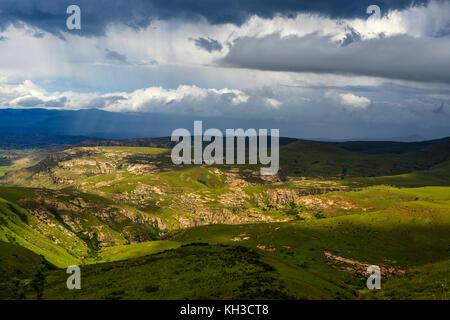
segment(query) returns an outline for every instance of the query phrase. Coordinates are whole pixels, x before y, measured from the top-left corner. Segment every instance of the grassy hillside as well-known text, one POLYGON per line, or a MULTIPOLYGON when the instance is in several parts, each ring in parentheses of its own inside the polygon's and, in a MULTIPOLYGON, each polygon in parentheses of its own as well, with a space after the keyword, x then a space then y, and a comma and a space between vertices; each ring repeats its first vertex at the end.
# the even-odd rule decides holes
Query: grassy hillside
POLYGON ((280 159, 281 171, 283 175, 292 176, 325 177, 370 177, 401 174, 421 170, 425 170, 448 160, 450 156, 450 137, 434 144, 425 148, 402 154, 372 154, 352 152, 338 147, 322 143, 300 140, 287 145, 280 148, 280 159))
MULTIPOLYGON (((22 274, 27 298, 35 298, 36 294, 27 284, 34 275, 36 266, 45 265, 45 299, 239 299, 448 299, 448 244, 450 240, 450 176, 449 139, 407 152, 395 154, 359 153, 328 144, 300 140, 281 146, 281 176, 261 177, 257 166, 175 166, 171 164, 169 150, 130 145, 76 147, 51 154, 35 165, 8 173, 1 179, 0 196, 0 241, 9 242, 0 247, 0 261, 3 254, 6 278, 0 279, 0 288, 9 288, 11 275, 22 274), (382 291, 370 292, 365 288, 366 268, 372 264, 382 267, 382 291), (82 266, 82 291, 67 291, 65 267, 74 264, 82 266), (50 270, 40 255, 61 269, 50 270)), ((3 298, 15 296, 6 289, 3 298)))
POLYGON ((126 208, 116 205, 110 200, 95 195, 87 194, 71 189, 57 191, 41 189, 19 188, 0 188, 0 212, 0 239, 7 241, 14 241, 23 246, 48 257, 49 261, 59 266, 66 266, 72 264, 77 264, 89 258, 95 257, 100 249, 104 247, 113 246, 152 240, 160 238, 160 230, 158 226, 158 220, 154 220, 151 216, 132 208, 126 208))
MULTIPOLYGON (((450 187, 397 188, 377 186, 350 192, 338 191, 320 195, 311 195, 300 198, 295 209, 319 214, 319 218, 277 223, 238 225, 211 225, 190 228, 172 233, 167 240, 103 249, 96 261, 82 267, 83 282, 81 291, 69 291, 64 287, 67 276, 63 270, 48 271, 45 298, 52 299, 224 299, 236 298, 253 299, 447 299, 448 268, 450 264, 447 254, 450 237, 450 187), (373 264, 380 266, 382 270, 382 290, 374 293, 365 288, 366 267, 373 264)), ((32 299, 34 293, 30 290, 28 297, 32 299)))
MULTIPOLYGON (((234 172, 232 168, 222 168, 202 166, 187 166, 177 167, 171 164, 168 150, 142 147, 86 147, 70 149, 54 154, 35 166, 9 174, 3 180, 4 184, 20 186, 0 188, 0 196, 15 203, 43 219, 48 219, 65 230, 73 237, 81 239, 91 252, 104 247, 158 239, 169 231, 185 227, 215 223, 238 223, 284 221, 295 218, 287 210, 288 199, 311 193, 322 193, 330 189, 339 188, 339 184, 334 182, 328 183, 310 181, 285 182, 274 185, 269 181, 247 179, 245 174, 254 174, 253 170, 248 169, 244 175, 234 172)), ((87 255, 83 250, 75 257, 85 259, 87 255)), ((66 242, 53 234, 45 234, 55 238, 60 243, 66 242)))
POLYGON ((25 298, 25 292, 30 290, 32 281, 38 271, 46 272, 57 269, 53 265, 47 262, 43 256, 40 256, 29 250, 17 245, 0 241, 0 300, 9 299, 21 299, 25 298))
POLYGON ((404 142, 382 141, 357 141, 335 142, 328 142, 328 144, 333 145, 346 150, 355 152, 373 154, 398 154, 407 153, 420 150, 425 148, 442 142, 448 139, 448 137, 441 139, 434 140, 415 142, 404 142))
POLYGON ((53 147, 52 149, 0 149, 0 177, 7 173, 32 166, 38 163, 46 157, 52 150, 55 151, 53 147))
POLYGON ((352 186, 357 186, 380 185, 380 184, 407 187, 434 186, 448 186, 450 183, 450 161, 445 161, 434 166, 427 170, 420 170, 398 175, 360 178, 351 178, 341 182, 352 186))
POLYGON ((352 297, 351 293, 326 279, 309 273, 294 265, 273 259, 257 251, 238 246, 210 245, 194 244, 150 256, 113 263, 86 266, 82 268, 83 280, 82 291, 70 291, 65 288, 65 275, 61 272, 53 272, 48 275, 48 287, 45 298, 54 299, 212 299, 293 299, 310 298, 315 299, 352 297))
POLYGON ((205 241, 211 243, 237 244, 254 249, 259 249, 279 259, 285 260, 328 277, 338 279, 346 283, 345 287, 355 289, 360 297, 407 299, 448 299, 448 270, 450 263, 448 256, 448 244, 450 240, 450 188, 439 188, 399 189, 383 187, 376 187, 357 192, 329 194, 319 197, 326 199, 333 199, 338 196, 342 197, 350 204, 361 209, 356 212, 346 215, 326 217, 333 214, 333 208, 322 210, 324 218, 320 219, 269 225, 227 226, 207 226, 185 230, 170 239, 186 242, 205 241), (387 290, 381 290, 373 297, 365 287, 365 268, 372 263, 382 267, 383 284, 387 290), (414 284, 421 285, 412 289, 414 284))
POLYGON ((106 247, 99 251, 98 255, 86 261, 86 264, 90 264, 104 262, 110 262, 115 261, 126 260, 132 258, 140 257, 157 253, 171 249, 175 249, 182 245, 181 242, 166 240, 162 240, 156 241, 145 242, 127 245, 122 245, 110 247, 106 247))
POLYGON ((8 281, 13 277, 23 278, 32 276, 34 267, 44 263, 45 259, 33 252, 20 246, 0 241, 0 283, 8 281))
POLYGON ((49 261, 58 266, 63 266, 81 263, 76 255, 87 254, 88 249, 84 243, 79 239, 68 236, 64 231, 59 228, 55 228, 56 224, 49 221, 43 221, 37 218, 21 207, 16 204, 1 198, 0 199, 0 241, 4 241, 19 245, 29 249, 38 254, 46 257, 49 261), (53 242, 51 238, 58 239, 58 243, 53 242))

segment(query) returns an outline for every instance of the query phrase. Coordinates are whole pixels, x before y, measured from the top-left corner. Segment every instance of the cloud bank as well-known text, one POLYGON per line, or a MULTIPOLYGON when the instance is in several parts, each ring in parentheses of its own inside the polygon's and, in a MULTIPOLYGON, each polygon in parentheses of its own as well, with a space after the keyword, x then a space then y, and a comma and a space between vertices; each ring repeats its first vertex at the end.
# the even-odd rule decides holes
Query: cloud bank
POLYGON ((386 132, 394 135, 419 134, 434 137, 449 135, 450 73, 450 1, 380 1, 381 17, 376 21, 365 12, 370 1, 239 1, 132 1, 79 1, 82 12, 82 31, 68 31, 65 27, 67 1, 3 0, 0 5, 0 108, 99 109, 116 112, 146 113, 151 112, 194 117, 224 117, 246 122, 250 128, 263 121, 282 123, 287 135, 311 137, 364 136, 386 132))

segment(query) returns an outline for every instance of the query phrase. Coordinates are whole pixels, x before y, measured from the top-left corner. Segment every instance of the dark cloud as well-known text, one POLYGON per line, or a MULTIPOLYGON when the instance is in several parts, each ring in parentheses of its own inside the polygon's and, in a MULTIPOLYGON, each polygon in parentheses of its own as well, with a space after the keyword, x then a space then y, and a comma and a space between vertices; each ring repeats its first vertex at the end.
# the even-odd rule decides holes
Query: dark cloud
POLYGON ((205 38, 191 39, 192 40, 195 42, 196 46, 209 52, 217 51, 221 51, 223 47, 217 40, 213 39, 208 37, 209 38, 205 38))
POLYGON ((99 97, 95 98, 90 101, 90 105, 95 108, 103 108, 111 103, 122 100, 127 100, 127 98, 123 96, 119 95, 112 95, 114 96, 103 97, 99 97))
POLYGON ((106 57, 108 60, 112 60, 117 61, 123 63, 127 63, 127 59, 126 56, 117 52, 112 50, 106 49, 106 57))
POLYGON ((18 106, 25 107, 34 107, 42 105, 45 105, 45 107, 52 108, 59 108, 64 107, 65 101, 66 103, 68 99, 66 97, 62 97, 53 99, 46 101, 34 96, 25 96, 27 97, 22 97, 17 99, 16 103, 18 106))
POLYGON ((450 38, 415 38, 408 36, 402 36, 354 42, 346 46, 342 46, 333 42, 327 37, 319 37, 316 33, 300 38, 295 36, 282 38, 278 35, 272 35, 261 38, 241 38, 236 40, 227 56, 221 61, 226 65, 243 68, 278 71, 307 72, 362 75, 416 81, 422 81, 450 83, 450 38))
POLYGON ((45 106, 49 108, 59 108, 64 107, 64 104, 68 101, 67 97, 61 97, 59 98, 50 100, 50 101, 45 102, 45 106))
POLYGON ((342 40, 341 44, 342 46, 346 46, 354 42, 360 41, 361 39, 361 37, 359 33, 352 29, 347 33, 345 38, 342 40))
MULTIPOLYGON (((369 5, 375 4, 379 5, 383 13, 391 9, 400 9, 408 7, 413 0, 362 0, 358 1, 350 0, 318 0, 314 1, 306 0, 280 0, 276 1, 270 0, 159 0, 79 0, 75 1, 69 0, 1 0, 0 5, 0 28, 21 21, 34 25, 46 31, 58 34, 62 31, 66 31, 66 10, 69 5, 76 4, 80 6, 82 17, 82 31, 72 31, 87 36, 103 34, 106 26, 113 22, 119 22, 135 28, 147 27, 153 19, 163 19, 178 18, 186 20, 193 20, 203 17, 213 24, 229 23, 240 24, 246 21, 249 16, 254 14, 268 18, 278 14, 289 16, 294 15, 299 12, 307 12, 316 13, 332 17, 367 17, 366 10, 369 5)), ((424 0, 417 0, 413 3, 424 3, 429 2, 424 0)))
POLYGON ((432 110, 432 112, 436 114, 440 114, 444 113, 444 104, 442 103, 441 105, 432 110))
POLYGON ((44 102, 40 98, 31 96, 27 96, 29 97, 24 97, 17 100, 17 105, 24 107, 34 107, 38 105, 40 105, 44 102))

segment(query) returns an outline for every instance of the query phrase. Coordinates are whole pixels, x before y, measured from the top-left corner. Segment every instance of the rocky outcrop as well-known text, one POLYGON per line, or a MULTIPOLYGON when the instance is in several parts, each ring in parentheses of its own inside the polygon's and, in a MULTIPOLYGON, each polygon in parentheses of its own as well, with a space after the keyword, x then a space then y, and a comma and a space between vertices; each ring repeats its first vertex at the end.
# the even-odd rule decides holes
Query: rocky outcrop
MULTIPOLYGON (((267 202, 274 204, 279 204, 283 205, 292 202, 298 202, 302 197, 310 195, 319 195, 334 191, 339 191, 339 188, 329 188, 307 189, 295 189, 279 188, 277 189, 270 189, 266 191, 267 198, 267 202)), ((259 197, 258 201, 261 201, 261 197, 259 197)))
MULTIPOLYGON (((353 275, 360 278, 368 278, 367 268, 372 264, 362 262, 352 259, 342 257, 334 254, 328 251, 324 251, 324 254, 327 259, 327 263, 333 267, 339 270, 353 275)), ((400 274, 400 275, 404 275, 407 271, 401 269, 397 266, 388 265, 384 264, 377 264, 380 268, 381 276, 384 279, 390 278, 392 276, 400 274)))

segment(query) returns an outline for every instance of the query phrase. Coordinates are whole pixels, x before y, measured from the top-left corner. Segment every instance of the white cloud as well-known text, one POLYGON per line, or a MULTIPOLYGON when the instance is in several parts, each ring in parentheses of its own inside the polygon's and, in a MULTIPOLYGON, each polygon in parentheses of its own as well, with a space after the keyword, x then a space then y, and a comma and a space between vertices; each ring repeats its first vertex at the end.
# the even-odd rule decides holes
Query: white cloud
POLYGON ((278 109, 282 103, 282 102, 279 101, 273 98, 266 98, 265 100, 266 104, 276 109, 278 109))
MULTIPOLYGON (((151 111, 166 112, 170 110, 175 111, 186 112, 186 110, 209 113, 216 113, 222 104, 225 107, 236 106, 247 102, 250 97, 242 91, 228 88, 220 89, 210 89, 200 88, 195 86, 182 85, 175 89, 165 89, 161 87, 153 87, 137 90, 128 94, 121 94, 123 98, 112 102, 104 109, 111 111, 151 111)), ((104 95, 99 98, 107 97, 104 95)))
POLYGON ((334 90, 329 90, 324 93, 324 98, 346 106, 352 106, 352 107, 364 109, 365 108, 371 104, 371 100, 367 98, 362 96, 358 96, 350 92, 343 93, 339 93, 334 90))
POLYGON ((209 89, 186 85, 181 85, 175 89, 166 89, 161 86, 135 90, 129 93, 125 92, 95 93, 79 93, 71 91, 63 92, 49 92, 28 80, 18 85, 10 84, 0 84, 0 101, 1 105, 14 108, 31 107, 71 109, 96 108, 112 111, 120 111, 178 113, 188 113, 193 111, 206 114, 220 114, 223 108, 234 107, 247 103, 251 97, 241 90, 224 88, 220 89, 209 89))
POLYGON ((340 99, 342 104, 348 105, 359 108, 366 108, 371 102, 369 98, 357 96, 351 93, 346 93, 344 94, 340 94, 340 99))

